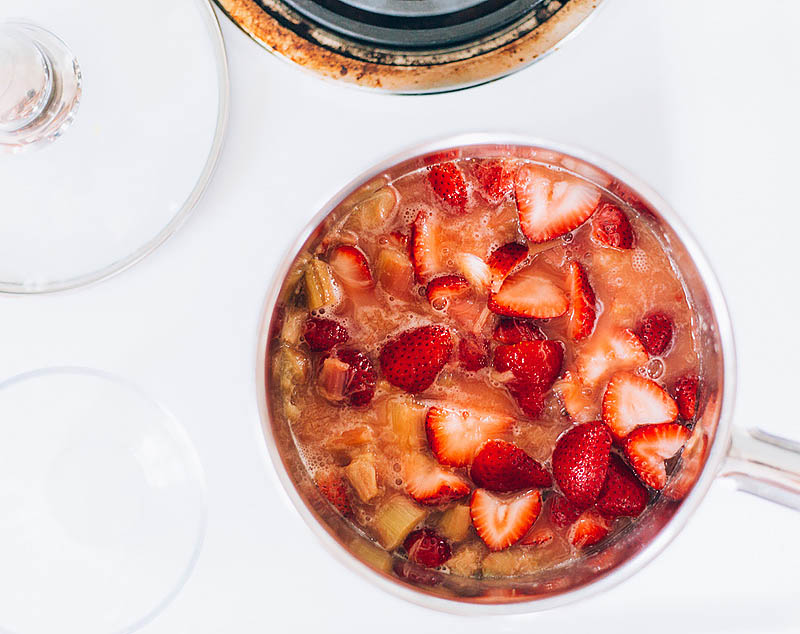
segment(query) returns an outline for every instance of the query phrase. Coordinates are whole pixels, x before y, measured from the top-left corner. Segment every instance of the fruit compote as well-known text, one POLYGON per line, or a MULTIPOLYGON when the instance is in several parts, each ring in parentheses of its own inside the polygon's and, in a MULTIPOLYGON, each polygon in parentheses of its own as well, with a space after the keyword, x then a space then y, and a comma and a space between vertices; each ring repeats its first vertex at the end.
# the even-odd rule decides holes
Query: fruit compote
POLYGON ((585 168, 580 173, 522 157, 470 158, 454 155, 373 185, 344 203, 348 210, 322 228, 320 238, 295 261, 273 322, 271 387, 281 425, 288 427, 315 485, 339 513, 394 558, 393 573, 412 582, 433 585, 447 576, 508 577, 548 569, 599 549, 649 508, 668 482, 695 420, 701 365, 695 342, 692 306, 653 218, 615 194, 618 184, 585 168))

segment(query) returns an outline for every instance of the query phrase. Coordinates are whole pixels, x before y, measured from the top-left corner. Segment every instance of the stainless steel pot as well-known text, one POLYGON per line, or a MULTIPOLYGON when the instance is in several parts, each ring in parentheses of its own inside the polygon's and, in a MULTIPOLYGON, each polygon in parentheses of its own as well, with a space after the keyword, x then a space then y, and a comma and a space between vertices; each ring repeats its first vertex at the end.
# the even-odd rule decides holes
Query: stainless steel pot
POLYGON ((701 503, 713 481, 719 477, 734 477, 742 490, 800 510, 800 445, 759 431, 733 427, 736 365, 733 335, 724 297, 708 261, 682 221, 661 197, 622 168, 601 157, 555 143, 512 135, 478 134, 444 139, 407 150, 361 175, 334 196, 312 220, 291 249, 278 271, 265 303, 258 343, 257 389, 264 436, 277 473, 295 507, 329 550, 350 568, 401 598, 432 608, 459 613, 515 613, 536 611, 583 599, 622 582, 651 561, 677 535, 701 503), (695 333, 703 361, 697 425, 663 494, 645 513, 602 548, 578 561, 536 574, 508 579, 480 580, 444 575, 435 586, 401 580, 392 573, 392 556, 380 549, 341 518, 319 494, 300 459, 287 424, 278 416, 268 370, 270 336, 280 310, 280 301, 295 259, 314 246, 332 223, 349 211, 357 197, 399 174, 444 157, 520 156, 569 170, 618 196, 660 229, 696 310, 695 333))

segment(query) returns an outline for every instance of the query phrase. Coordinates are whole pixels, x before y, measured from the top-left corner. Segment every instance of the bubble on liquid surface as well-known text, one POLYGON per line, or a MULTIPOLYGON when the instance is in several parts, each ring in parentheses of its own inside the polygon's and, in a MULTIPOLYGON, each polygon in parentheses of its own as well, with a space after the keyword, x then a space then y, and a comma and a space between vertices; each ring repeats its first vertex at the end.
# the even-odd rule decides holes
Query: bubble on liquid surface
POLYGON ((649 378, 654 379, 658 379, 663 375, 664 371, 664 364, 661 359, 655 358, 648 363, 646 367, 646 372, 649 378))
POLYGON ((566 244, 570 244, 574 239, 574 235, 572 232, 568 232, 562 236, 562 241, 566 244))

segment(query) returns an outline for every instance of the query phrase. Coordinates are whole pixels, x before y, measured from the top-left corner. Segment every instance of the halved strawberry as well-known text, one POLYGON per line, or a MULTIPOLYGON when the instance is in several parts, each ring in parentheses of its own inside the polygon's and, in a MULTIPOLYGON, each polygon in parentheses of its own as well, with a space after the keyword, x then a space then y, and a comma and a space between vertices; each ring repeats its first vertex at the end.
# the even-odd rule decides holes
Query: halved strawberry
POLYGON ((470 472, 470 477, 477 486, 492 491, 508 492, 536 487, 540 488, 549 487, 552 483, 552 478, 542 465, 532 458, 515 444, 497 439, 485 441, 473 460, 470 472))
POLYGON ((494 340, 504 344, 516 344, 525 341, 545 339, 546 337, 542 330, 532 322, 526 320, 514 318, 502 318, 497 325, 493 333, 494 340))
POLYGON ((529 251, 527 245, 512 242, 501 246, 494 250, 490 255, 487 261, 487 265, 491 273, 491 289, 495 292, 499 289, 506 278, 527 256, 529 251))
POLYGON ((699 382, 699 378, 695 375, 691 374, 682 377, 674 384, 672 392, 676 401, 681 418, 687 421, 693 420, 697 412, 697 401, 699 382))
POLYGON ((506 431, 514 422, 510 417, 489 414, 477 415, 464 411, 459 411, 432 406, 427 413, 425 425, 429 446, 440 463, 451 466, 465 466, 471 463, 476 452, 484 442, 506 431))
POLYGON ((620 249, 631 249, 634 245, 634 233, 630 222, 625 214, 616 205, 606 202, 597 210, 592 221, 592 238, 602 245, 620 249))
POLYGON ((441 163, 429 167, 427 176, 433 190, 438 196, 442 200, 450 205, 458 211, 463 212, 466 206, 467 200, 467 190, 463 175, 456 165, 452 163, 441 163))
POLYGON ((582 512, 577 521, 570 528, 568 534, 568 538, 572 545, 578 548, 586 548, 595 544, 602 540, 610 532, 610 522, 596 511, 592 509, 582 512))
POLYGON ((430 568, 435 568, 445 563, 451 557, 451 548, 448 541, 430 528, 423 528, 410 532, 402 544, 407 553, 409 561, 430 568))
POLYGON ((316 474, 314 478, 316 486, 325 498, 336 508, 338 512, 344 516, 349 516, 353 513, 347 493, 347 485, 343 479, 331 471, 324 471, 316 474))
POLYGON ((412 393, 423 391, 431 385, 452 354, 453 343, 450 331, 446 327, 429 325, 416 328, 405 331, 384 345, 379 355, 380 365, 386 379, 393 385, 412 393))
POLYGON ((617 454, 612 453, 610 457, 609 466, 606 479, 596 504, 597 510, 606 517, 612 518, 621 516, 636 517, 641 514, 647 504, 649 496, 647 491, 632 471, 617 454))
POLYGON ((470 490, 468 483, 458 475, 444 469, 437 464, 421 455, 414 455, 407 461, 405 468, 405 487, 409 495, 417 501, 425 505, 434 505, 443 504, 462 497, 468 494, 470 490))
POLYGON ((515 192, 521 230, 528 240, 535 243, 543 242, 560 236, 577 228, 591 216, 600 199, 600 189, 586 182, 565 174, 557 177, 540 168, 524 164, 517 172, 515 180, 515 192))
POLYGON ((439 237, 439 221, 433 212, 423 208, 417 215, 411 226, 410 247, 410 255, 415 275, 416 281, 421 284, 425 283, 436 273, 440 270, 439 237))
POLYGON ((516 401, 521 410, 528 416, 532 418, 537 418, 542 414, 545 404, 545 399, 550 390, 550 386, 545 386, 529 383, 522 381, 511 381, 505 385, 516 401))
POLYGON ((484 159, 476 162, 473 168, 473 172, 478 183, 480 192, 489 203, 497 204, 510 194, 514 186, 514 165, 506 161, 497 159, 484 159))
POLYGON ((606 389, 602 403, 602 417, 616 439, 620 441, 640 425, 670 423, 678 417, 677 405, 662 387, 652 380, 626 372, 619 372, 613 376, 606 389))
POLYGON ((561 402, 571 420, 580 423, 587 423, 596 420, 599 416, 599 408, 595 403, 590 393, 585 393, 583 385, 575 374, 571 372, 567 372, 554 384, 553 388, 559 396, 561 402))
POLYGON ((477 371, 487 366, 489 362, 489 348, 487 340, 481 336, 469 335, 460 337, 458 349, 458 357, 460 366, 467 371, 477 371))
POLYGON ((589 336, 593 331, 596 319, 596 298, 593 290, 590 285, 583 267, 575 260, 569 262, 568 284, 570 297, 570 311, 567 329, 568 336, 577 342, 589 336))
POLYGON ((341 343, 345 343, 349 338, 348 330, 337 321, 329 319, 316 317, 309 317, 305 323, 303 336, 312 351, 326 351, 341 343))
POLYGON ((649 354, 656 356, 663 354, 671 344, 673 336, 673 321, 665 314, 656 312, 646 315, 642 320, 636 330, 636 333, 649 354))
POLYGON ((434 278, 430 281, 426 288, 426 296, 432 307, 436 310, 445 310, 448 306, 451 300, 464 295, 470 291, 470 286, 466 279, 458 275, 445 275, 434 278))
POLYGON ((550 340, 534 340, 508 345, 498 345, 495 351, 494 360, 494 368, 499 372, 511 371, 515 379, 522 382, 549 388, 553 383, 561 371, 564 353, 563 345, 559 342, 550 340))
POLYGON ((375 391, 377 380, 377 376, 372 362, 363 352, 350 348, 335 349, 330 356, 348 365, 348 367, 343 388, 343 395, 351 405, 358 406, 366 405, 371 401, 375 391))
POLYGON ((633 331, 626 329, 607 333, 595 333, 589 344, 580 354, 577 360, 577 369, 583 382, 590 387, 595 385, 611 371, 624 370, 631 370, 648 363, 649 357, 642 343, 633 331))
POLYGON ((593 504, 599 495, 606 478, 612 440, 608 428, 601 421, 579 425, 569 430, 558 439, 552 455, 552 465, 553 475, 565 497, 578 507, 585 508, 593 504))
POLYGON ((462 253, 455 256, 456 265, 461 273, 474 288, 481 292, 485 292, 489 288, 491 281, 491 271, 485 262, 479 257, 470 253, 462 253))
POLYGON ((483 489, 476 489, 473 493, 470 500, 470 512, 472 523, 480 537, 491 551, 503 550, 520 540, 531 528, 538 516, 541 509, 541 496, 538 490, 532 490, 517 496, 510 498, 496 496, 483 489))
POLYGON ((550 508, 550 517, 553 525, 559 528, 565 528, 574 522, 581 515, 581 508, 575 505, 562 495, 556 494, 551 497, 550 508))
POLYGON ((548 278, 536 272, 535 267, 531 266, 519 271, 508 277, 497 292, 492 292, 489 297, 488 306, 492 312, 506 316, 528 318, 553 318, 564 314, 569 307, 569 302, 564 291, 548 278))
POLYGON ((677 423, 661 423, 641 426, 630 433, 625 440, 624 448, 626 456, 637 475, 647 485, 656 490, 663 489, 667 481, 667 476, 664 461, 676 455, 681 449, 689 438, 691 433, 685 426, 677 423))
POLYGON ((353 290, 363 290, 371 287, 374 283, 365 254, 359 248, 349 245, 339 245, 333 249, 329 257, 329 264, 344 286, 353 290))

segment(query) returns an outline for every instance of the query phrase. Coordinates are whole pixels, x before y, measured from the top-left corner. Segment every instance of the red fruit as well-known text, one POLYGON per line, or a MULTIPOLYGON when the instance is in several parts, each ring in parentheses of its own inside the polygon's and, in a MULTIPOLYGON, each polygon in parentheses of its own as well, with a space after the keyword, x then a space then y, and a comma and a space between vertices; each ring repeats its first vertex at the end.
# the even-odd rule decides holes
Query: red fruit
POLYGON ((498 290, 506 278, 520 263, 524 261, 528 254, 528 249, 527 245, 512 242, 497 248, 490 255, 487 261, 487 265, 491 273, 491 288, 494 292, 498 290))
POLYGON ((423 209, 417 215, 411 227, 411 233, 409 246, 411 259, 415 275, 416 281, 422 285, 440 270, 439 249, 439 223, 433 212, 423 209))
POLYGON ((693 420, 697 412, 697 398, 698 394, 699 380, 696 375, 688 375, 678 379, 674 386, 672 391, 675 397, 680 415, 684 420, 689 421, 693 420))
POLYGON ((641 480, 650 487, 657 490, 663 489, 666 484, 667 476, 664 461, 676 455, 681 449, 689 438, 691 433, 686 427, 677 423, 661 423, 641 426, 630 433, 625 441, 624 447, 625 453, 632 467, 641 480))
POLYGON ((472 335, 467 335, 460 338, 458 350, 458 354, 459 362, 462 368, 468 371, 476 371, 488 365, 489 359, 489 350, 488 343, 485 338, 472 335))
POLYGON ((649 496, 647 491, 633 472, 618 455, 611 453, 607 476, 596 505, 597 510, 606 517, 612 518, 621 516, 636 517, 641 514, 646 507, 649 496))
POLYGON ((452 354, 453 343, 450 331, 445 327, 428 325, 405 331, 384 345, 380 353, 380 365, 385 378, 393 385, 411 393, 424 391, 431 385, 452 354))
POLYGON ((533 340, 510 345, 498 345, 495 351, 494 360, 494 368, 500 372, 511 371, 515 379, 524 383, 549 388, 560 373, 564 354, 563 346, 559 342, 550 340, 533 340))
POLYGON ((435 568, 445 563, 451 556, 451 548, 448 541, 429 528, 423 528, 411 532, 406 538, 403 545, 407 552, 409 561, 430 568, 435 568))
POLYGON ((477 489, 473 492, 470 502, 470 512, 472 523, 480 537, 491 551, 497 551, 509 547, 521 539, 530 529, 537 518, 541 509, 541 496, 538 490, 532 490, 512 498, 502 498, 494 495, 482 489, 477 489))
POLYGON ((606 202, 596 212, 592 221, 592 238, 597 242, 603 245, 619 249, 632 249, 634 244, 634 235, 632 227, 626 215, 616 205, 606 202))
POLYGON ((567 332, 569 337, 575 341, 581 340, 589 336, 593 331, 596 319, 596 300, 594 292, 590 285, 584 270, 577 261, 570 261, 569 266, 568 282, 570 298, 570 311, 567 332))
POLYGON ((591 216, 600 199, 600 190, 586 182, 567 175, 556 177, 539 168, 529 165, 523 165, 517 172, 515 182, 515 192, 521 230, 528 240, 535 243, 543 242, 560 236, 577 228, 591 216))
POLYGON ((461 477, 440 467, 429 459, 418 455, 409 460, 405 469, 406 490, 412 498, 425 505, 435 505, 444 504, 456 499, 463 497, 469 493, 470 487, 461 477))
POLYGON ((516 401, 522 411, 528 416, 532 418, 538 418, 541 414, 544 408, 546 395, 549 391, 549 387, 545 387, 520 381, 513 381, 505 385, 516 401))
POLYGON ((592 422, 599 417, 599 407, 595 405, 594 399, 588 394, 584 392, 584 387, 576 375, 571 372, 566 372, 563 377, 556 382, 553 387, 556 392, 570 419, 575 422, 582 423, 592 422))
POLYGON ((361 352, 350 348, 337 349, 332 352, 331 356, 340 360, 349 366, 343 393, 345 397, 351 405, 360 406, 366 405, 371 401, 374 394, 377 380, 377 375, 371 360, 361 352))
POLYGON ((596 333, 592 340, 577 359, 578 372, 583 382, 589 386, 595 385, 611 371, 620 370, 631 370, 646 364, 649 359, 648 355, 642 343, 633 331, 627 329, 614 332, 607 336, 602 336, 596 333))
POLYGON ((527 267, 515 273, 506 279, 499 291, 490 293, 488 306, 491 311, 505 316, 529 318, 553 318, 564 314, 569 307, 569 302, 565 293, 549 279, 537 273, 533 267, 527 267))
POLYGON ((576 522, 571 527, 568 534, 568 538, 572 545, 578 548, 585 548, 593 545, 599 542, 609 533, 610 527, 610 522, 594 510, 588 510, 583 512, 576 522))
POLYGON ((440 163, 442 164, 433 165, 428 168, 428 179, 434 191, 440 199, 447 203, 457 210, 463 212, 466 206, 467 200, 467 191, 465 182, 461 171, 452 163, 440 163))
POLYGON ((602 417, 617 441, 624 438, 640 425, 669 423, 677 419, 678 409, 676 404, 663 388, 653 381, 627 372, 619 372, 613 376, 606 389, 602 404, 602 417))
POLYGON ((578 518, 581 513, 581 509, 561 495, 556 494, 552 498, 550 509, 550 515, 553 525, 559 528, 564 528, 570 525, 578 518))
POLYGON ((335 273, 345 287, 356 290, 367 289, 374 284, 368 263, 365 254, 356 247, 348 245, 338 245, 330 254, 329 263, 335 273))
POLYGON ((513 189, 514 183, 514 176, 513 167, 508 162, 496 159, 486 159, 476 163, 473 169, 474 174, 479 186, 479 190, 485 199, 492 204, 497 204, 509 195, 513 189))
POLYGON ((429 282, 426 289, 426 296, 432 307, 437 310, 445 310, 453 299, 464 295, 470 291, 470 286, 466 279, 458 275, 446 275, 437 277, 429 282))
POLYGON ((600 422, 580 424, 569 430, 558 439, 552 457, 553 476, 567 499, 578 507, 585 508, 592 505, 599 495, 607 474, 612 439, 607 426, 600 422))
POLYGON ((315 477, 315 483, 322 495, 336 508, 338 512, 344 516, 350 516, 352 513, 352 508, 349 501, 347 493, 347 486, 342 478, 331 472, 320 472, 315 477))
POLYGON ((671 319, 667 316, 661 313, 652 313, 644 317, 636 331, 639 338, 642 342, 648 353, 654 356, 660 355, 667 350, 672 341, 673 335, 673 324, 671 319))
POLYGON ((311 317, 307 319, 304 328, 304 338, 312 351, 326 351, 341 343, 345 343, 350 338, 347 329, 338 322, 334 320, 315 317, 311 317))
POLYGON ((397 577, 413 585, 431 586, 435 586, 441 583, 443 579, 441 573, 424 567, 409 561, 398 560, 394 564, 392 568, 397 577))
POLYGON ((454 260, 458 269, 474 288, 480 292, 484 292, 489 288, 491 281, 491 272, 485 262, 479 257, 470 253, 460 253, 455 256, 454 260))
POLYGON ((541 528, 533 527, 526 536, 521 539, 519 543, 523 545, 540 546, 548 543, 552 541, 554 537, 553 531, 548 528, 543 527, 541 528))
POLYGON ((533 323, 525 320, 513 318, 502 318, 497 325, 493 333, 494 340, 504 344, 515 344, 524 341, 546 339, 546 337, 540 328, 533 323))
POLYGON ((507 492, 536 487, 540 488, 549 487, 552 483, 552 479, 549 473, 535 460, 514 444, 501 440, 487 440, 474 457, 469 475, 477 486, 492 491, 507 492))
POLYGON ((392 231, 389 235, 388 241, 390 245, 403 252, 408 252, 409 250, 410 236, 400 231, 392 231))
POLYGON ((472 462, 474 454, 485 441, 506 431, 514 423, 510 417, 495 415, 474 415, 464 411, 459 411, 437 407, 430 407, 426 417, 426 432, 430 448, 441 464, 452 466, 465 466, 472 462))

